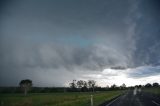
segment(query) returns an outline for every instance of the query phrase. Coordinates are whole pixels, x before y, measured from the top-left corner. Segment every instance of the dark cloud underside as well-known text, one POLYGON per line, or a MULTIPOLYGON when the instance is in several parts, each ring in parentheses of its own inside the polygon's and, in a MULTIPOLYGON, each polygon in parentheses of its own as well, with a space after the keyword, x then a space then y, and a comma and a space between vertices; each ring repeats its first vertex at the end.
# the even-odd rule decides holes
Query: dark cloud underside
MULTIPOLYGON (((153 0, 124 0, 120 1, 114 0, 71 0, 67 1, 63 0, 26 0, 18 0, 12 1, 9 0, 0 2, 0 85, 15 85, 20 80, 26 78, 33 79, 37 85, 43 86, 48 84, 51 85, 58 85, 57 81, 59 78, 54 76, 63 77, 59 84, 60 85, 73 78, 78 76, 78 72, 83 71, 101 71, 106 68, 110 68, 119 71, 119 69, 124 70, 128 68, 133 68, 150 65, 157 66, 160 64, 160 39, 159 35, 160 31, 160 20, 159 8, 160 2, 157 0, 151 1, 153 0), (42 83, 40 85, 40 81, 46 82, 46 84, 42 83), (62 76, 65 72, 66 76, 62 76)), ((141 72, 144 76, 151 72, 150 70, 145 73, 141 72)), ((160 72, 153 68, 152 72, 160 72)), ((134 77, 137 76, 135 72, 134 77)))

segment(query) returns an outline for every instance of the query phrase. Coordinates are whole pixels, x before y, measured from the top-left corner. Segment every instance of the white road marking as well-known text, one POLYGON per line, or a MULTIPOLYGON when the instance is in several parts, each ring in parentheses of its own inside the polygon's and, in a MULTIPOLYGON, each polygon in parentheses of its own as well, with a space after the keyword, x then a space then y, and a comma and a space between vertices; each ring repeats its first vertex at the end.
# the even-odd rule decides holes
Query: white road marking
POLYGON ((152 100, 152 102, 158 106, 160 106, 160 104, 152 100))
POLYGON ((105 106, 109 106, 121 97, 121 96, 112 101, 108 104, 105 106))

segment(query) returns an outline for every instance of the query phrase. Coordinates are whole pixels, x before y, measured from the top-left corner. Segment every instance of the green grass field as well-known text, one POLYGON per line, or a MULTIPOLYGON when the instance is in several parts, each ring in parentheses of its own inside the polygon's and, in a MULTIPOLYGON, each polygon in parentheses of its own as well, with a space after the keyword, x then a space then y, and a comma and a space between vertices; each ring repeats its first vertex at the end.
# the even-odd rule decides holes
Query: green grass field
POLYGON ((148 92, 160 95, 160 87, 156 88, 145 88, 144 91, 147 92, 148 92))
MULTIPOLYGON (((0 106, 90 106, 90 98, 92 93, 82 93, 78 92, 76 93, 52 93, 44 94, 46 93, 36 94, 29 94, 25 97, 24 95, 20 94, 0 94, 0 102, 1 102, 0 106)), ((119 95, 125 91, 107 91, 105 92, 97 92, 93 94, 93 100, 94 106, 96 106, 102 103, 107 100, 109 100, 119 95)))

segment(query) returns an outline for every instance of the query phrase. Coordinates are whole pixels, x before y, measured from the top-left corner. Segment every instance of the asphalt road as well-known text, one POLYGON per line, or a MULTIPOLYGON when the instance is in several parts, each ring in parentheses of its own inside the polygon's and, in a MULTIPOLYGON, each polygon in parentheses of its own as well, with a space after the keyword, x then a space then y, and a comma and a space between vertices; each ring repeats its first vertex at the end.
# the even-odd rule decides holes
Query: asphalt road
POLYGON ((151 93, 147 93, 140 90, 142 89, 135 89, 133 90, 129 90, 123 95, 122 95, 108 103, 108 104, 103 105, 105 106, 160 106, 160 97, 152 94, 151 93))

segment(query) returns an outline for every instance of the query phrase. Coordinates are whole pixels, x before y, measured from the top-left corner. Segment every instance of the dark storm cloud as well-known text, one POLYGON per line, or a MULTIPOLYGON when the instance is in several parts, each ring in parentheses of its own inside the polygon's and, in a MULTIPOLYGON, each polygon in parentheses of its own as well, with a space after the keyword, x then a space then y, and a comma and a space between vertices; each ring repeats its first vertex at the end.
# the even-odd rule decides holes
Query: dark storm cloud
POLYGON ((120 70, 125 70, 126 68, 127 67, 119 66, 114 66, 116 67, 111 67, 111 69, 120 70))
POLYGON ((129 77, 136 78, 150 77, 152 76, 159 75, 160 75, 160 67, 158 66, 140 66, 142 67, 138 67, 134 69, 131 69, 133 70, 128 73, 129 77))
POLYGON ((136 50, 134 54, 134 57, 137 57, 134 60, 136 65, 147 65, 145 64, 151 65, 149 64, 155 65, 159 65, 160 61, 160 56, 158 55, 160 52, 160 35, 159 37, 160 29, 160 25, 159 27, 160 22, 158 20, 160 17, 158 4, 160 7, 160 2, 157 0, 153 1, 149 0, 143 0, 139 5, 139 12, 141 15, 139 19, 137 21, 137 26, 135 32, 136 30, 136 38, 135 36, 136 42, 136 50))
MULTIPOLYGON (((158 13, 157 6, 159 2, 147 0, 136 1, 126 0, 121 1, 113 0, 108 1, 102 0, 98 1, 94 0, 80 1, 71 0, 67 1, 63 0, 46 0, 34 1, 16 0, 14 1, 5 1, 1 2, 0 21, 0 59, 0 85, 15 85, 20 80, 26 78, 32 79, 38 84, 42 86, 53 83, 50 81, 54 80, 54 85, 59 85, 55 82, 60 78, 54 76, 62 76, 62 72, 66 74, 59 83, 62 84, 67 80, 72 80, 72 78, 77 77, 77 71, 102 71, 103 69, 108 68, 119 70, 126 69, 130 67, 133 68, 145 65, 159 65, 159 55, 160 51, 159 34, 160 29, 158 20, 160 15, 158 13), (39 84, 38 81, 47 82, 47 84, 39 84), (13 82, 9 82, 9 80, 13 80, 13 82)), ((142 74, 147 74, 147 72, 142 74)))

